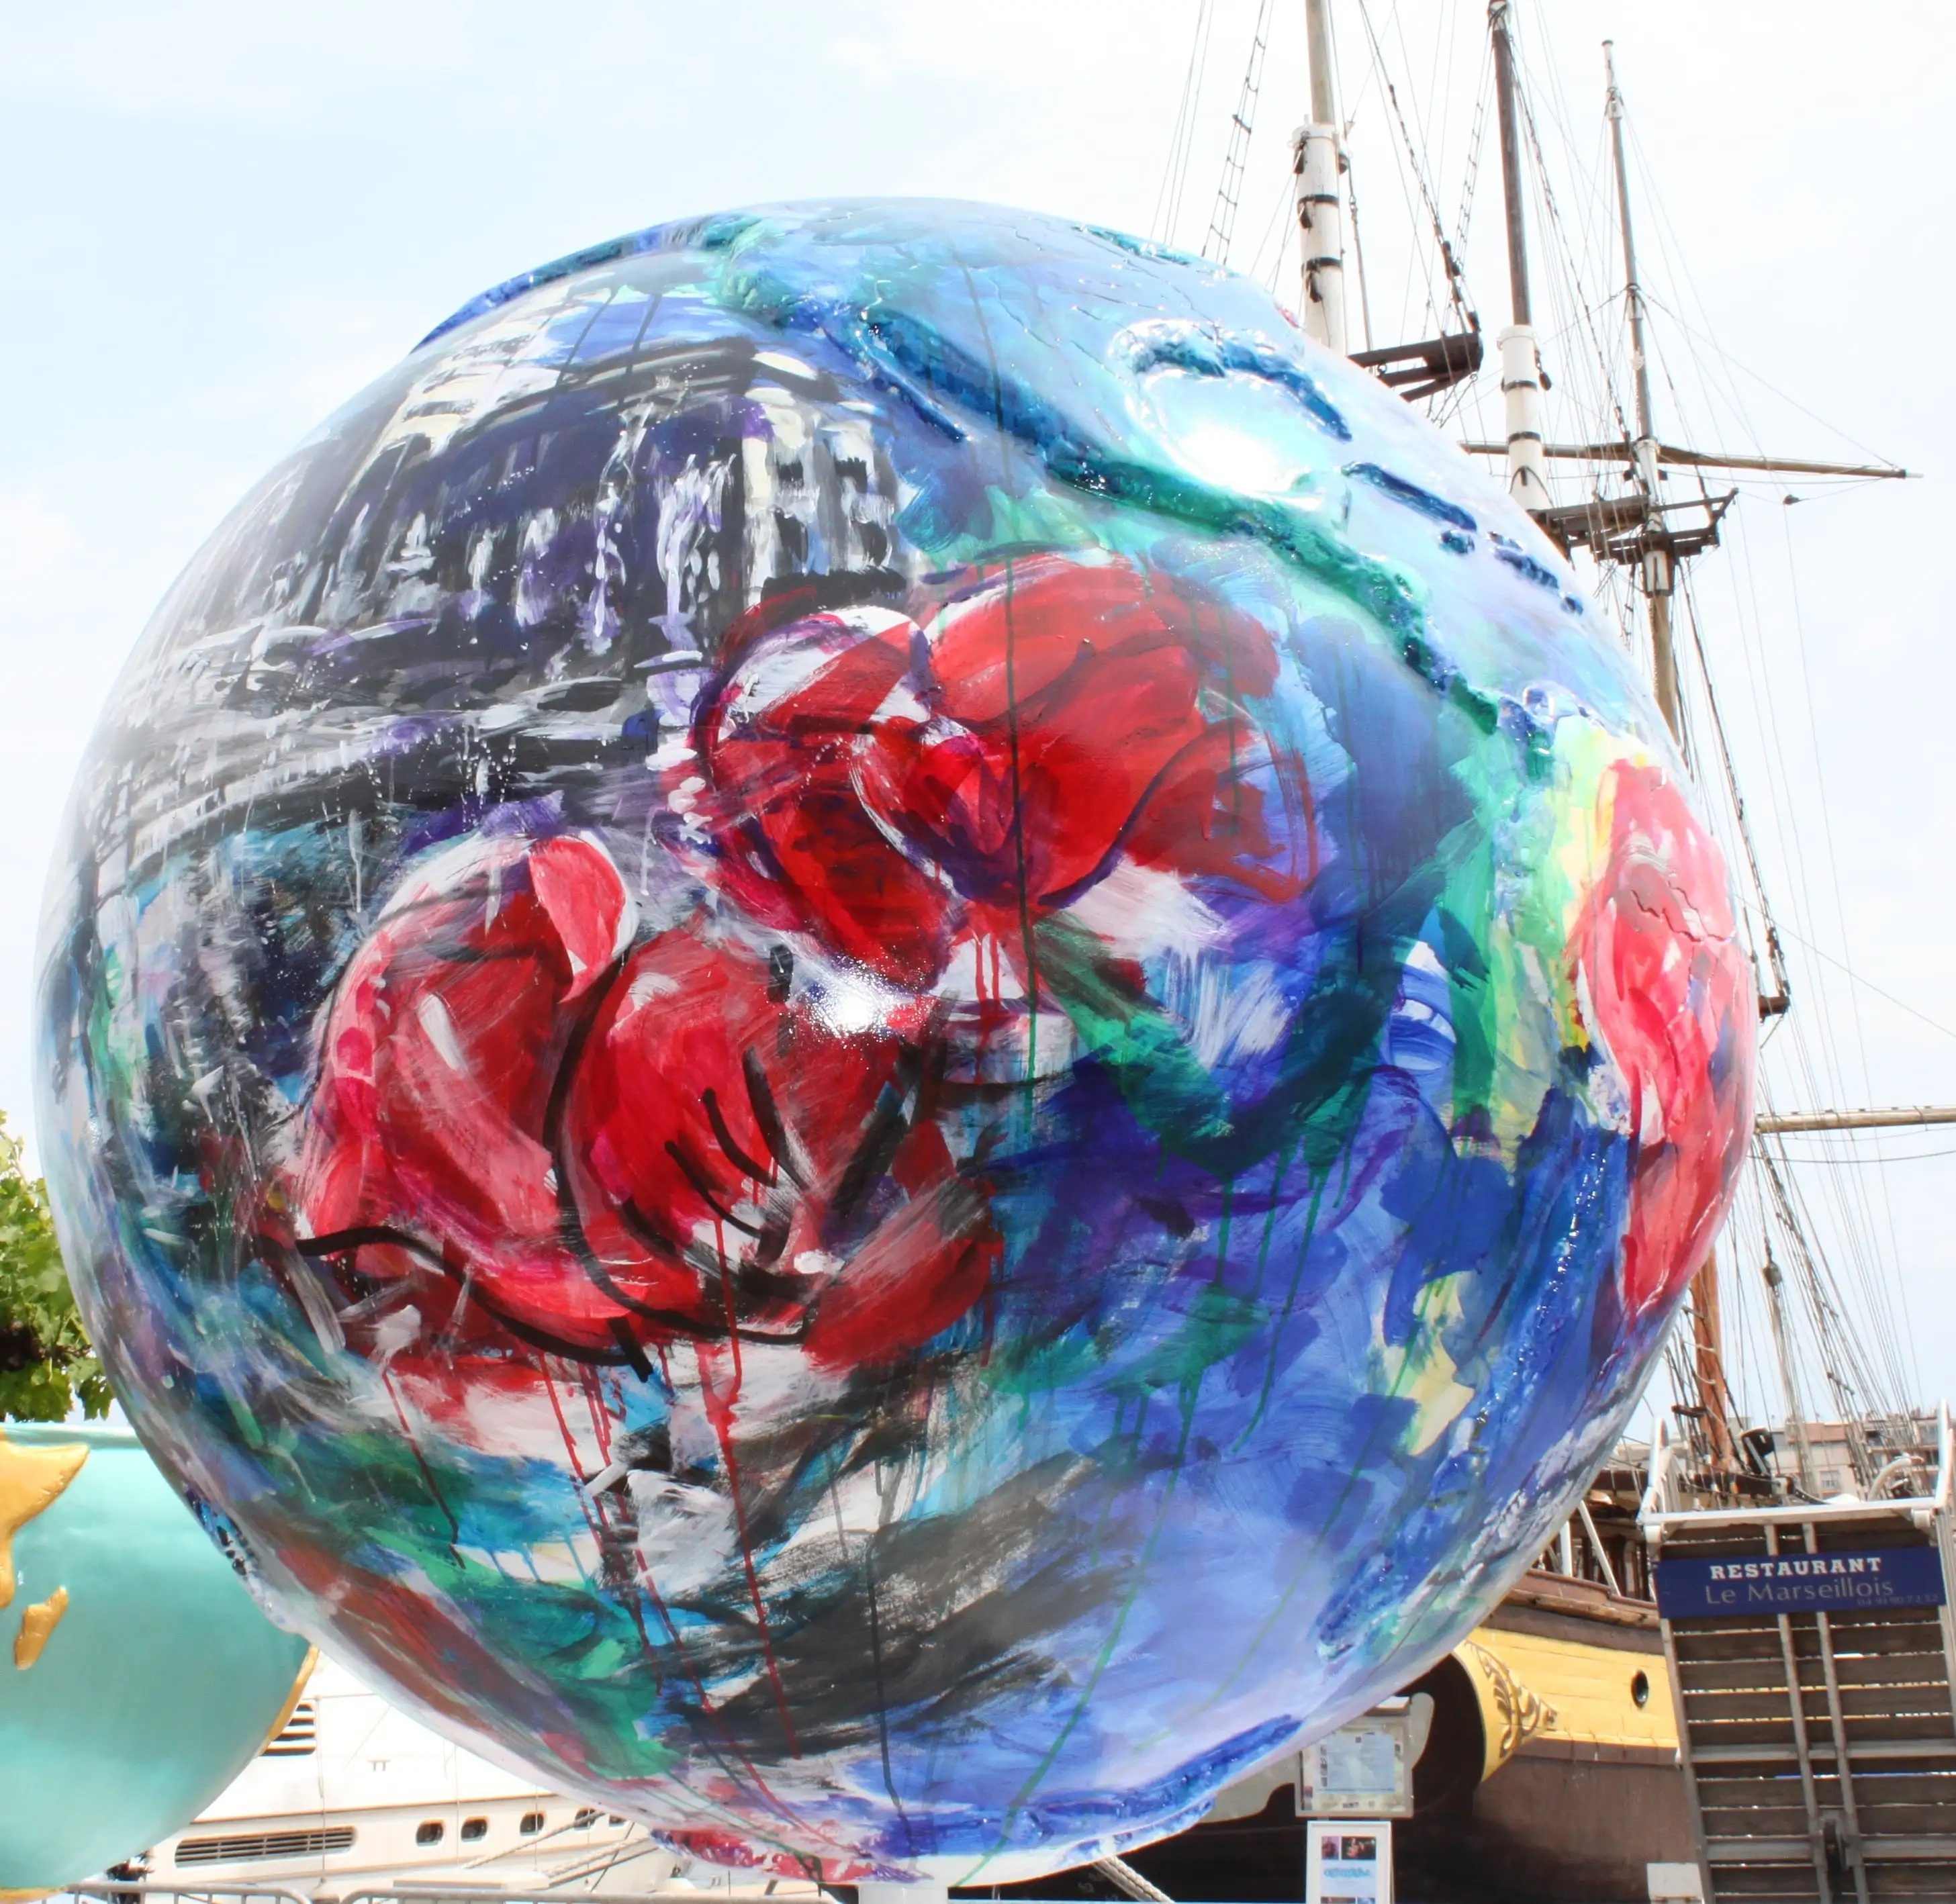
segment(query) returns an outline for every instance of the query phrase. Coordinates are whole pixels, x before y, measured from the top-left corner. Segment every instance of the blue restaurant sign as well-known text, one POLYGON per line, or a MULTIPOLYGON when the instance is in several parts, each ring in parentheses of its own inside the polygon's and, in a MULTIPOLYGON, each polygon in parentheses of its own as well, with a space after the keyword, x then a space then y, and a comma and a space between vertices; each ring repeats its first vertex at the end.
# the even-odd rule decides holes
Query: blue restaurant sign
POLYGON ((1655 1571, 1660 1615, 1669 1620, 1724 1617, 1759 1612, 1857 1611, 1880 1607, 1940 1606, 1947 1598, 1939 1553, 1932 1546, 1853 1553, 1789 1553, 1712 1559, 1677 1559, 1661 1560, 1655 1571))

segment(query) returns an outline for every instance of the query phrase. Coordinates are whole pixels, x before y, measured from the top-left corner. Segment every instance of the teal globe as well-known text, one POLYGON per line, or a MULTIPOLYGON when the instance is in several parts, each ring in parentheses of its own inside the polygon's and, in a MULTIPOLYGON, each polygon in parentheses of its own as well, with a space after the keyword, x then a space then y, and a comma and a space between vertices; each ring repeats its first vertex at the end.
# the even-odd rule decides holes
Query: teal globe
POLYGON ((130 1432, 106 1426, 0 1426, 0 1593, 5 1593, 10 1528, 12 1591, 0 1625, 0 1893, 50 1892, 129 1857, 181 1828, 225 1788, 262 1746, 292 1698, 307 1644, 273 1625, 130 1432))

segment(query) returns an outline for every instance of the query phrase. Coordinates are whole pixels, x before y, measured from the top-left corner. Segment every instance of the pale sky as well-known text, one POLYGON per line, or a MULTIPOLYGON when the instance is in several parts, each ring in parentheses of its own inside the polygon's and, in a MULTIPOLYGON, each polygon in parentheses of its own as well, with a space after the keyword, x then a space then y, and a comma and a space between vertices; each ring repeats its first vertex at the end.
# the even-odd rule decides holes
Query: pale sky
MULTIPOLYGON (((935 194, 1014 203, 1147 233, 1156 225, 1197 0, 855 0, 820 9, 773 0, 586 5, 552 11, 497 0, 75 1, 58 8, 0 0, 0 222, 11 294, 0 306, 6 428, 0 437, 0 1105, 30 1133, 30 990, 38 900, 66 790, 107 684, 170 578, 251 481, 322 417, 480 288, 580 245, 658 220, 769 198, 935 194)), ((1601 39, 1614 34, 1636 144, 1640 238, 1658 311, 1661 435, 1853 460, 1860 443, 1928 477, 1784 506, 1754 485, 1699 585, 1708 646, 1806 1020, 1812 1076, 1778 1054, 1786 1102, 1956 1104, 1955 804, 1945 789, 1956 679, 1949 585, 1938 579, 1956 400, 1941 358, 1956 278, 1942 231, 1956 13, 1926 0, 1860 8, 1772 0, 1519 0, 1525 48, 1565 224, 1601 295, 1617 288, 1607 228, 1581 173, 1602 154, 1601 39)), ((1368 60, 1368 15, 1451 225, 1460 205, 1483 48, 1479 0, 1334 0, 1377 342, 1424 335, 1417 200, 1393 153, 1398 133, 1368 60)), ((1923 1394, 1956 1392, 1956 1130, 1888 1143, 1910 1161, 1860 1173, 1884 1277, 1898 1267, 1923 1394)), ((1272 0, 1270 46, 1232 261, 1267 276, 1282 217, 1283 136, 1304 114, 1301 0, 1272 0)), ((1178 239, 1200 247, 1259 0, 1216 0, 1178 239)), ((1491 126, 1467 250, 1470 284, 1490 335, 1507 320, 1491 126)), ((1607 345, 1621 321, 1607 306, 1582 320, 1565 302, 1546 323, 1545 356, 1577 388, 1589 324, 1607 345)), ((1553 275, 1557 236, 1536 231, 1538 260, 1553 275)))

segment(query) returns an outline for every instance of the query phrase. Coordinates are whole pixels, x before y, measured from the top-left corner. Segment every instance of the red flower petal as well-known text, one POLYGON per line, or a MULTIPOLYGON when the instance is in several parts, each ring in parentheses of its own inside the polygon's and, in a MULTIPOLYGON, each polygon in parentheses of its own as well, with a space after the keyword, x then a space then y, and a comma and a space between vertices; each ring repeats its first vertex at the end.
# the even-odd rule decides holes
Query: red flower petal
POLYGON ((952 936, 951 893, 945 883, 893 846, 865 808, 846 763, 811 771, 795 799, 773 805, 755 817, 754 827, 765 841, 779 882, 793 897, 806 925, 838 953, 896 984, 923 990, 934 982, 943 968, 952 936))
POLYGON ((1605 777, 1613 821, 1610 860, 1585 906, 1572 944, 1602 1039, 1623 1079, 1640 1144, 1624 1248, 1623 1286, 1626 1306, 1636 1313, 1672 1297, 1705 1262, 1724 1215, 1749 1129, 1749 1060, 1756 1026, 1751 976, 1735 936, 1721 856, 1673 785, 1658 768, 1619 764, 1605 777))
POLYGON ((844 1368, 888 1360, 920 1346, 956 1322, 980 1299, 1002 1254, 1002 1244, 991 1227, 981 1191, 947 1178, 930 1193, 913 1201, 868 1241, 823 1297, 806 1342, 810 1359, 826 1367, 844 1368))
POLYGON ((1131 563, 1044 554, 1016 562, 916 624, 881 609, 816 615, 744 635, 736 668, 703 712, 695 736, 709 792, 692 807, 717 842, 712 878, 766 924, 807 933, 889 980, 925 989, 940 976, 967 905, 1042 912, 1068 903, 1143 836, 1150 862, 1177 870, 1239 873, 1262 891, 1274 876, 1241 857, 1270 851, 1254 792, 1239 785, 1243 761, 1267 757, 1235 696, 1266 692, 1276 681, 1276 651, 1261 626, 1191 590, 1158 581, 1131 563))
POLYGON ((1035 904, 1061 904, 1072 890, 1104 870, 1125 831, 1136 821, 1162 769, 1205 731, 1194 698, 1199 679, 1194 657, 1185 649, 1114 657, 1090 667, 1076 668, 1023 711, 1018 726, 1017 755, 1028 886, 1035 904))
POLYGON ((604 1298, 559 1238, 560 1209, 544 1128, 551 1092, 573 1024, 573 1002, 612 966, 631 926, 632 906, 610 857, 596 843, 570 836, 542 843, 477 837, 442 855, 393 899, 340 981, 327 1019, 305 1147, 292 1191, 305 1240, 383 1230, 399 1240, 352 1244, 362 1271, 391 1279, 444 1267, 452 1275, 473 1274, 496 1312, 588 1346, 607 1346, 618 1307, 604 1298))
POLYGON ((788 1001, 766 963, 743 948, 711 942, 696 926, 669 932, 636 952, 592 1028, 566 1105, 563 1146, 583 1230, 608 1285, 645 1322, 713 1332, 797 1334, 813 1314, 809 1352, 832 1363, 874 1359, 928 1340, 977 1299, 991 1263, 983 1196, 961 1181, 935 1125, 905 1108, 899 1074, 906 1051, 894 1038, 838 1034, 805 1004, 788 1001), (894 1185, 907 1196, 886 1209, 894 1185))
POLYGON ((1125 851, 1137 863, 1181 872, 1233 879, 1273 903, 1287 903, 1303 890, 1316 873, 1314 827, 1308 787, 1300 764, 1279 758, 1273 761, 1281 795, 1291 805, 1289 837, 1301 850, 1279 862, 1279 846, 1270 831, 1262 790, 1244 770, 1264 751, 1261 737, 1232 724, 1212 723, 1163 768, 1123 842, 1125 851))
POLYGON ((913 701, 886 708, 909 664, 910 623, 884 610, 809 616, 747 643, 740 665, 702 717, 695 739, 707 783, 699 815, 716 838, 715 881, 764 925, 812 933, 847 957, 896 982, 927 986, 942 969, 949 944, 948 892, 883 835, 864 811, 853 780, 860 737, 881 723, 914 727, 918 715, 913 701))
POLYGON ((970 727, 998 723, 1055 686, 1069 670, 1123 650, 1187 647, 1190 617, 1174 594, 1158 591, 1139 568, 1121 561, 1087 563, 1062 556, 1043 554, 1008 564, 983 587, 949 604, 929 624, 932 667, 945 715, 970 727))

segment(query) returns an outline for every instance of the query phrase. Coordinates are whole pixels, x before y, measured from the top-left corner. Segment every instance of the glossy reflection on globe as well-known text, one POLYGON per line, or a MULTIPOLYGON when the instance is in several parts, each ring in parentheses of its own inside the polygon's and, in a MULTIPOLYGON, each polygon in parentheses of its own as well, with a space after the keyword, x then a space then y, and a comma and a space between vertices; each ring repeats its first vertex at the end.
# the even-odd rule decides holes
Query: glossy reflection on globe
POLYGON ((1722 868, 1628 661, 1534 528, 1393 396, 1311 345, 1251 282, 1103 231, 967 204, 860 203, 774 208, 655 229, 538 272, 478 299, 276 468, 213 537, 166 602, 114 695, 80 784, 43 950, 42 1127, 65 1240, 130 1414, 175 1478, 229 1517, 270 1590, 322 1644, 382 1672, 425 1711, 731 1862, 983 1884, 1055 1869, 1190 1822, 1218 1784, 1401 1685, 1461 1636, 1536 1549, 1613 1435, 1723 1211, 1749 1118, 1753 998, 1722 868))

